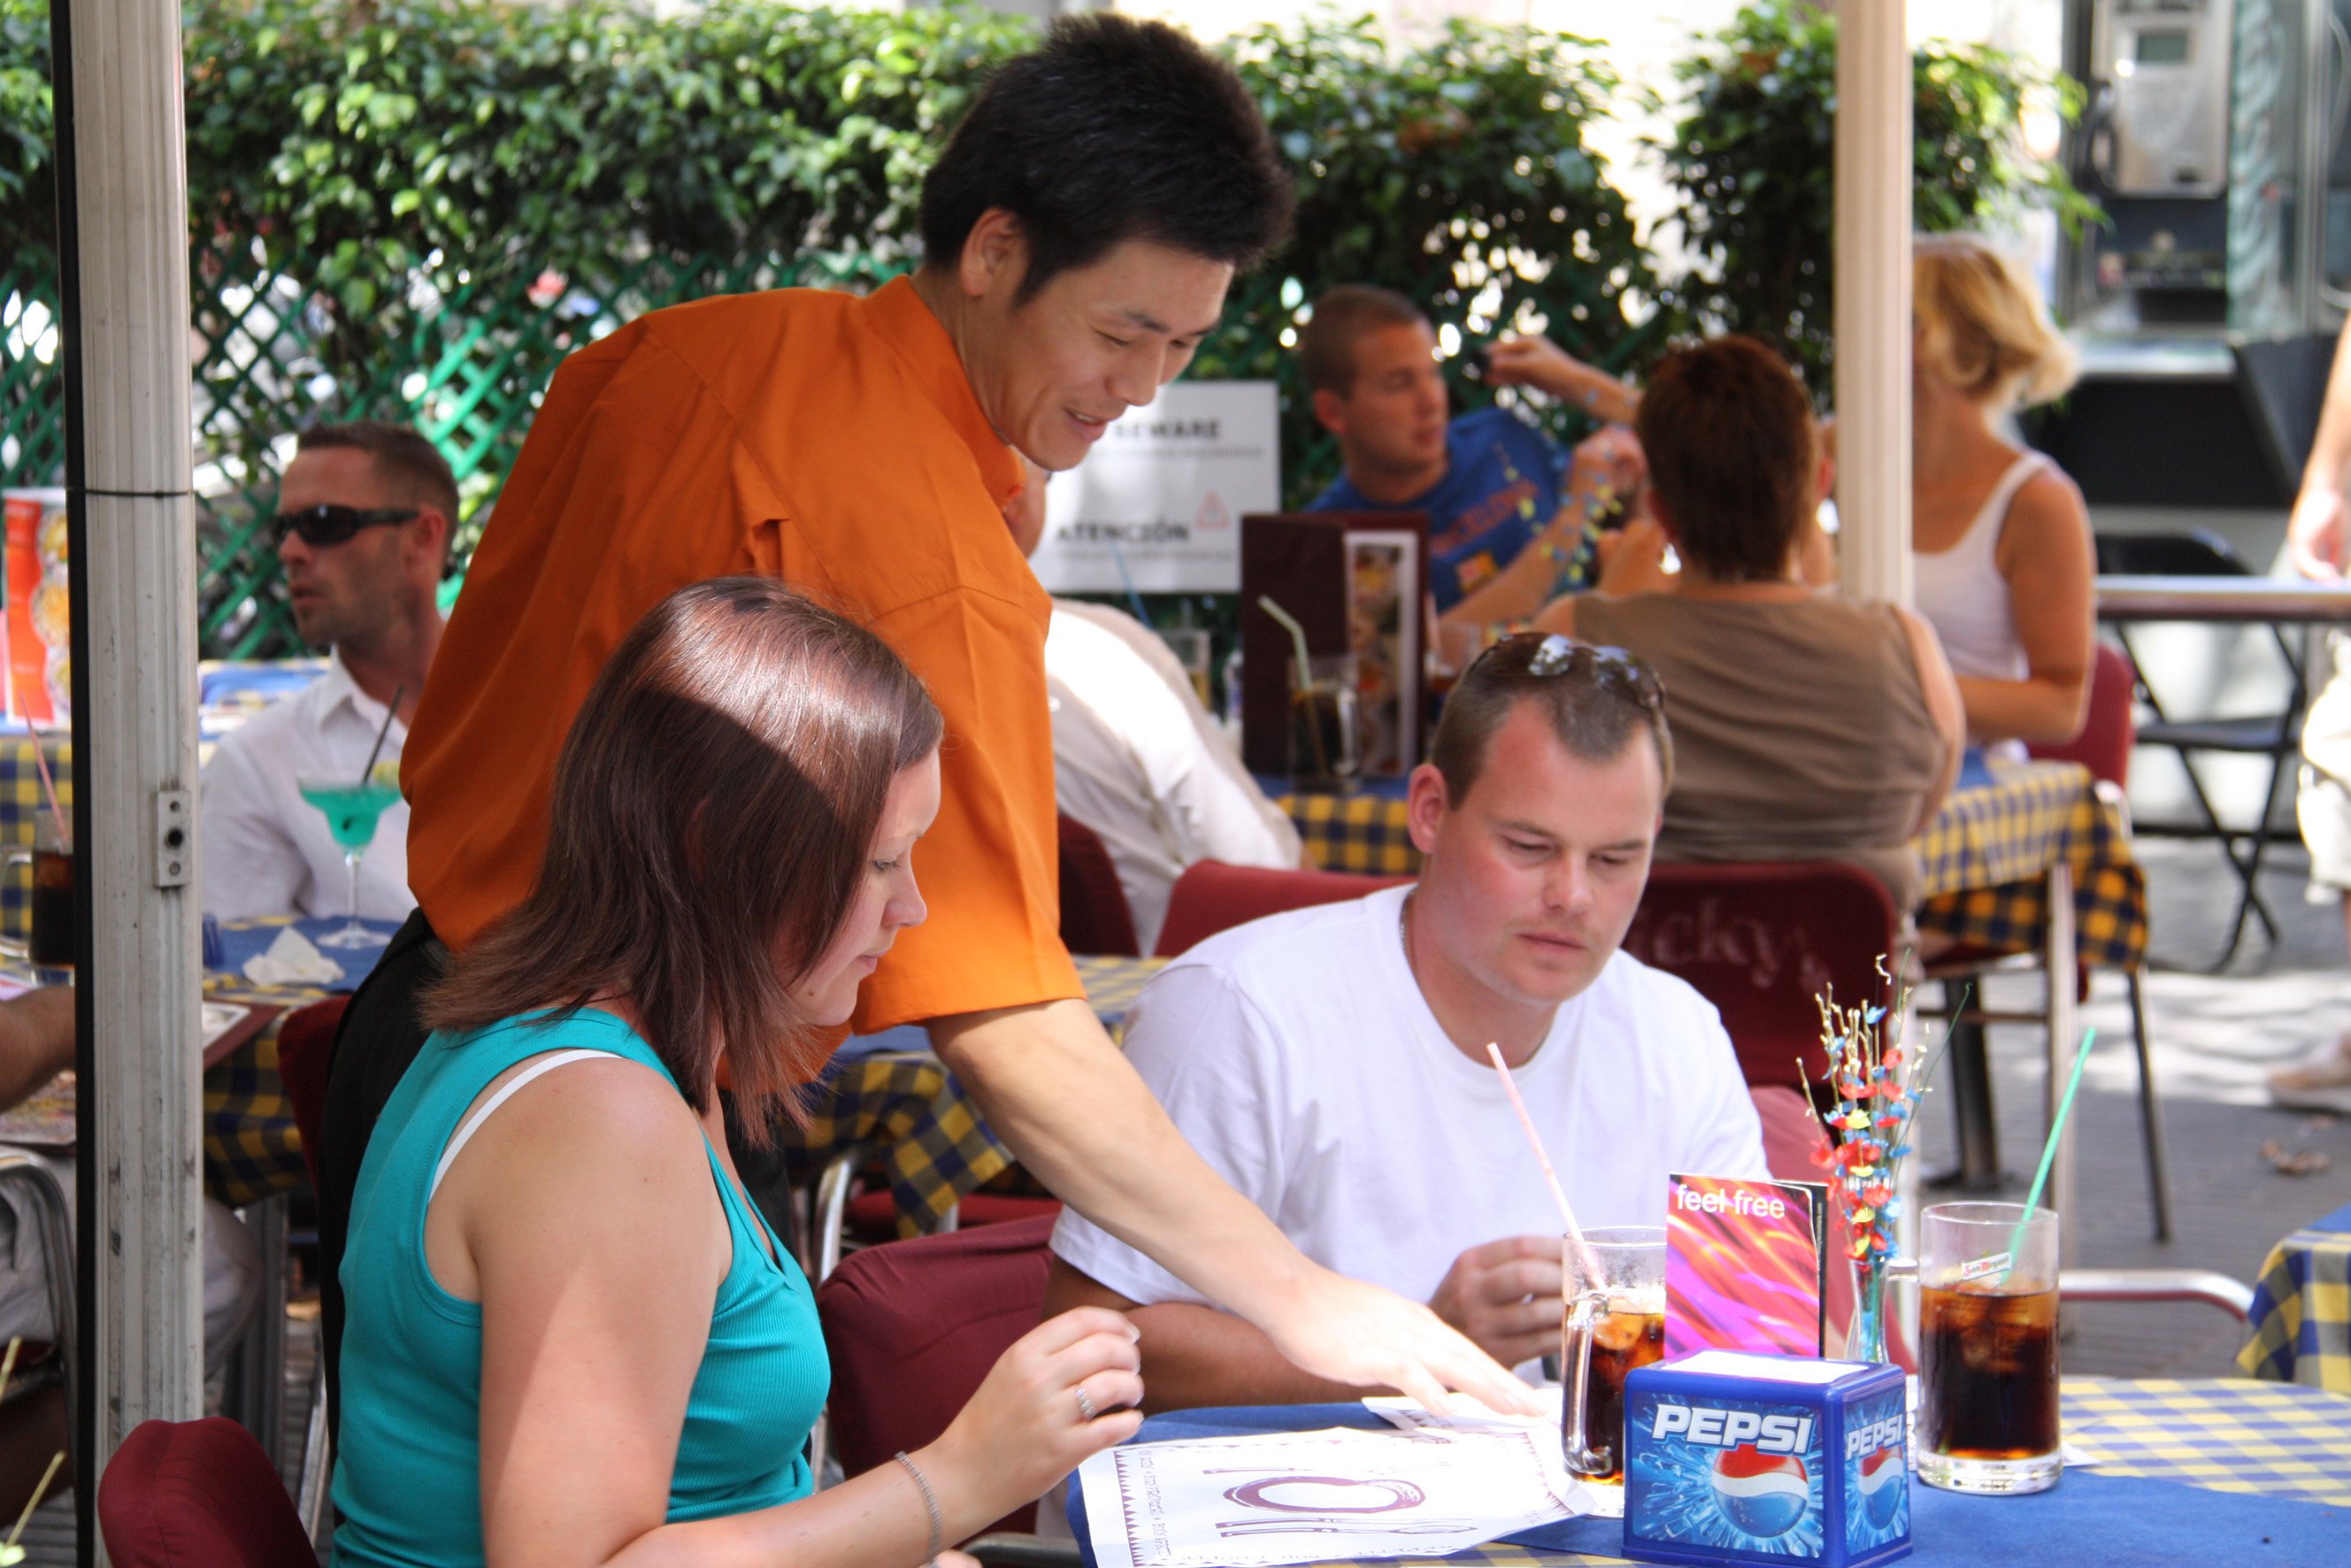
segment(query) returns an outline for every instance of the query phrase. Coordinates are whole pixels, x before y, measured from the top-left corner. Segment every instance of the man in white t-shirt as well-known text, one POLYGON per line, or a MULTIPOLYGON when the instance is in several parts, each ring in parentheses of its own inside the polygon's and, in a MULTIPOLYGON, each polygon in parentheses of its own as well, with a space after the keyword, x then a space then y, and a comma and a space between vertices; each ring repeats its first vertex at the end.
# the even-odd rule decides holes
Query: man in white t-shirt
MULTIPOLYGON (((1410 780, 1410 830, 1425 861, 1417 885, 1259 920, 1203 942, 1155 977, 1128 1017, 1125 1050, 1193 1145, 1316 1261, 1426 1301, 1505 1365, 1524 1365, 1558 1348, 1562 1278, 1559 1216, 1485 1050, 1499 1044, 1583 1226, 1663 1224, 1668 1172, 1758 1177, 1767 1175, 1755 1110, 1716 1011, 1691 988, 1618 951, 1644 887, 1671 771, 1671 750, 1655 676, 1623 654, 1529 633, 1503 641, 1469 668, 1450 695, 1430 756, 1410 780)), ((1140 1254, 1070 1211, 1057 1227, 1048 1314, 1089 1303, 1127 1311, 1142 1335, 1147 1408, 1323 1400, 1360 1394, 1314 1381, 1282 1359, 1255 1327, 1213 1308, 1140 1254)))
MULTIPOLYGON (((323 813, 302 799, 297 780, 307 773, 357 781, 380 733, 385 736, 377 773, 395 779, 405 734, 444 627, 436 595, 459 503, 450 465, 426 437, 406 426, 357 421, 305 431, 281 482, 274 530, 298 628, 308 643, 331 648, 329 669, 313 685, 253 716, 222 740, 201 779, 202 907, 224 918, 288 914, 336 917, 351 912, 349 873, 323 813)), ((397 801, 383 811, 360 864, 358 915, 398 922, 414 906, 406 878, 407 806, 397 801)))
POLYGON ((1259 791, 1228 738, 1215 727, 1167 644, 1134 618, 1102 606, 1055 599, 1044 653, 1052 719, 1057 806, 1102 837, 1124 892, 1143 953, 1154 950, 1174 883, 1186 866, 1206 859, 1249 866, 1296 869, 1302 852, 1298 833, 1285 814, 1259 791))

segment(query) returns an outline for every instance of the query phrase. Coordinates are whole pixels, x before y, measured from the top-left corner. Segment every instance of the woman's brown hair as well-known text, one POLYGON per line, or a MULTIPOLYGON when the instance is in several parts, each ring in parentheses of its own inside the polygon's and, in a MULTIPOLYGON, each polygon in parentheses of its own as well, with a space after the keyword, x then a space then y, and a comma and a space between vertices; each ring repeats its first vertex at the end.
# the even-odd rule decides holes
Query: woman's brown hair
POLYGON ((1796 532, 1814 505, 1815 439, 1811 406, 1802 385, 1779 354, 1753 338, 1728 335, 1677 350, 1659 364, 1644 391, 1635 426, 1658 504, 1674 529, 1676 548, 1684 559, 1717 581, 1772 580, 1784 574, 1796 532))
POLYGON ((804 1118, 796 1087, 813 1079, 830 1050, 788 994, 831 943, 853 904, 892 779, 938 747, 944 722, 918 679, 878 637, 769 579, 726 578, 692 585, 665 598, 621 642, 572 725, 557 767, 547 852, 528 898, 455 958, 448 976, 425 994, 420 1013, 426 1027, 463 1031, 544 1007, 567 1015, 597 998, 626 998, 645 1039, 697 1110, 710 1103, 722 1057, 744 1125, 764 1140, 777 1113, 804 1118))

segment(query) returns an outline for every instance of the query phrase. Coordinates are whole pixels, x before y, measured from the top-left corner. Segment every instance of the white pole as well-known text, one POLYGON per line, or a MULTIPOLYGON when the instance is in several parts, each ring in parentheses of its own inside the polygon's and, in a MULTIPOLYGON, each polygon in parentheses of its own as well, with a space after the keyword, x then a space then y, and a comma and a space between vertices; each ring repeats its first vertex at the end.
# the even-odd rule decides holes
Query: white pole
POLYGON ((1910 456, 1912 69, 1906 33, 1906 0, 1848 0, 1839 6, 1838 102, 1834 131, 1834 389, 1838 430, 1841 591, 1852 598, 1908 603, 1911 598, 1910 456))
POLYGON ((85 921, 78 986, 81 1048, 80 1262, 94 1428, 78 1489, 87 1495, 124 1434, 147 1418, 188 1419, 201 1416, 200 935, 194 884, 196 564, 192 485, 187 213, 180 16, 174 0, 78 0, 68 19, 69 85, 57 98, 68 299, 73 517, 75 812, 85 921))

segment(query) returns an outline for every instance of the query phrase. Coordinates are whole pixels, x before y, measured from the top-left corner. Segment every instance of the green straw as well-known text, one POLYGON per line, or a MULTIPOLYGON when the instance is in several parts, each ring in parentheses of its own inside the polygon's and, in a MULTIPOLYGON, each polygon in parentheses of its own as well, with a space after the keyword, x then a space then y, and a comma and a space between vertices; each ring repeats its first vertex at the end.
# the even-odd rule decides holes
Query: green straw
POLYGON ((2024 1213, 2011 1234, 2010 1250, 2012 1255, 2022 1249, 2024 1229, 2036 1209, 2052 1171, 2064 1127, 2081 1084, 2095 1033, 2095 1025, 2085 1030, 2066 1089, 2059 1103, 2039 1166, 2024 1204, 2024 1213))

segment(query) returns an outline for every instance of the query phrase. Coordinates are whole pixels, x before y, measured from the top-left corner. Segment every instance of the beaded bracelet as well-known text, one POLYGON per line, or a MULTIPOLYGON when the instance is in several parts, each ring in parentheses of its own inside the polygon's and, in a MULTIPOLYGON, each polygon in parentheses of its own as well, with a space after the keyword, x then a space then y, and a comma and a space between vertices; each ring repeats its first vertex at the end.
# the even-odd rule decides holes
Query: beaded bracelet
POLYGON ((928 1549, 925 1558, 925 1564, 935 1564, 943 1545, 943 1521, 934 1492, 924 1475, 906 1452, 901 1450, 893 1458, 906 1471, 919 1490, 928 1518, 929 1532, 928 1549))

